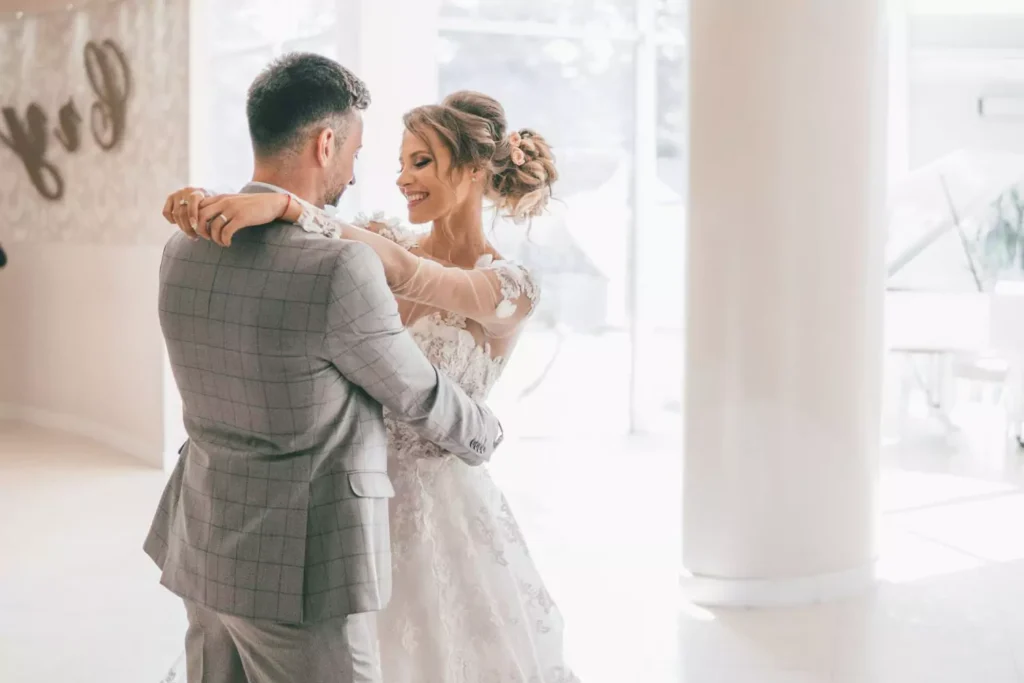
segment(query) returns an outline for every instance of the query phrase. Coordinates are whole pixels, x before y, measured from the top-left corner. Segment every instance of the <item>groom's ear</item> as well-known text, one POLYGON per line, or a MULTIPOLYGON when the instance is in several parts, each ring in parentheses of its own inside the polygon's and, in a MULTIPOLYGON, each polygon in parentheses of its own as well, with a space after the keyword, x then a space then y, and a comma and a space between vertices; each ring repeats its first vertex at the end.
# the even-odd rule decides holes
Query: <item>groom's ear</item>
POLYGON ((316 139, 316 156, 318 164, 322 167, 327 167, 335 152, 336 137, 334 130, 328 127, 321 130, 316 139))

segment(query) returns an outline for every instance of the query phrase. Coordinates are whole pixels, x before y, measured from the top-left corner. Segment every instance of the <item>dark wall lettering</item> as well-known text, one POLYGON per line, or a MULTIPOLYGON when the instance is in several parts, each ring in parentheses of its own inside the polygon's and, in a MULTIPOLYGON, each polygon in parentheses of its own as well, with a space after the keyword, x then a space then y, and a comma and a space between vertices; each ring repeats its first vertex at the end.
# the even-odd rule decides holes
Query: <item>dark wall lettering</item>
MULTIPOLYGON (((94 141, 103 151, 110 151, 119 146, 124 137, 127 124, 127 105, 132 89, 132 78, 128 62, 121 48, 112 39, 101 42, 90 41, 85 45, 83 58, 85 72, 95 98, 90 110, 90 126, 94 141)), ((38 103, 30 103, 27 108, 24 120, 20 120, 14 107, 2 107, 4 128, 0 128, 0 142, 21 160, 33 185, 46 200, 59 200, 64 196, 65 182, 58 168, 47 159, 49 129, 47 115, 38 103)), ((69 99, 58 111, 58 126, 52 129, 53 136, 68 153, 75 153, 81 149, 82 141, 81 125, 82 117, 73 99, 69 99)))
POLYGON ((16 111, 10 106, 2 109, 7 133, 0 132, 0 141, 17 155, 24 165, 33 184, 44 198, 52 200, 60 199, 64 193, 64 181, 56 167, 45 159, 48 135, 46 114, 38 104, 30 104, 27 110, 24 122, 19 121, 16 111))
POLYGON ((90 41, 85 48, 85 65, 88 78, 98 100, 92 104, 91 119, 93 137, 103 150, 111 150, 119 144, 125 132, 127 102, 131 89, 131 77, 126 58, 120 48, 112 40, 107 40, 100 46, 90 41))
POLYGON ((69 99, 67 103, 60 109, 58 115, 60 126, 54 130, 54 135, 66 150, 70 152, 74 152, 78 150, 81 144, 81 138, 79 128, 82 120, 81 116, 78 112, 73 100, 69 99))

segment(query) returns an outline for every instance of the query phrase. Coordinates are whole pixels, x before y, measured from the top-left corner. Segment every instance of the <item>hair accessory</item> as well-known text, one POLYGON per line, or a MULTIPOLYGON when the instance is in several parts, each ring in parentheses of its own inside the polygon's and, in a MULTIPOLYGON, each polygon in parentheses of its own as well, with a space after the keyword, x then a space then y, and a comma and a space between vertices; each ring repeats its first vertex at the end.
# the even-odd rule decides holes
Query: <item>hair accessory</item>
POLYGON ((521 147, 522 137, 519 132, 514 132, 509 135, 508 141, 511 147, 511 161, 517 166, 522 166, 526 161, 526 156, 521 147))

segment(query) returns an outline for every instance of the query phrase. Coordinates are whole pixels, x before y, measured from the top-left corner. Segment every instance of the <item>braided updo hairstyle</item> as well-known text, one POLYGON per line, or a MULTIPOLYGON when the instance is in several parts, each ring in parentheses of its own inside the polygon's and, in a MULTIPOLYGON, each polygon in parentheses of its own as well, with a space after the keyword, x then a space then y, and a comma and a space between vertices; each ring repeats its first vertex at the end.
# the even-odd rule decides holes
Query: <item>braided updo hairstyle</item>
POLYGON ((499 213, 519 222, 536 216, 543 212, 551 196, 551 187, 558 175, 551 149, 545 139, 534 131, 527 129, 510 132, 502 105, 492 97, 473 91, 459 91, 448 96, 438 105, 421 106, 409 111, 403 119, 406 129, 423 140, 425 130, 432 129, 452 155, 451 172, 469 168, 479 168, 486 174, 488 185, 486 195, 495 205, 499 213))

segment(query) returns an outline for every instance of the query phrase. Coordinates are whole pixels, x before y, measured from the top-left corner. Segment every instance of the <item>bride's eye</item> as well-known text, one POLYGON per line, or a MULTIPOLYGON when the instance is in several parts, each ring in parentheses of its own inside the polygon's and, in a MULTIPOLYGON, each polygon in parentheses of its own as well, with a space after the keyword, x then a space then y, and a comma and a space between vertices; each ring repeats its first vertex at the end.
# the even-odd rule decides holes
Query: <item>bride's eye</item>
POLYGON ((424 168, 431 163, 431 159, 427 158, 423 158, 416 161, 414 164, 415 167, 420 169, 424 168))

